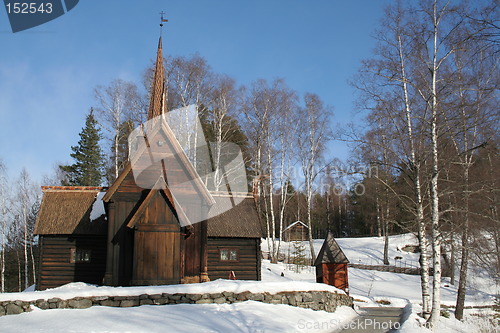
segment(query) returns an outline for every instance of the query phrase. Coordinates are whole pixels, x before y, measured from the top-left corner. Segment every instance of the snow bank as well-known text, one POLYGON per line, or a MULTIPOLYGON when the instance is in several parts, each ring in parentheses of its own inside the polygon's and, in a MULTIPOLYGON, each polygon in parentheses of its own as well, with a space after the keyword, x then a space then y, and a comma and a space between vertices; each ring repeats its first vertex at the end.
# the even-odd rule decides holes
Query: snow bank
POLYGON ((96 286, 80 282, 67 284, 57 288, 40 291, 16 293, 6 293, 0 294, 0 301, 12 300, 31 301, 39 299, 48 299, 52 298, 69 299, 76 297, 105 296, 137 296, 142 294, 181 293, 190 293, 194 294, 228 292, 240 293, 247 291, 255 293, 260 293, 267 292, 273 294, 285 291, 327 291, 344 294, 344 291, 325 284, 300 281, 272 282, 254 281, 242 281, 224 280, 220 279, 214 281, 202 283, 156 286, 122 287, 96 286))
POLYGON ((94 307, 82 310, 70 309, 56 309, 48 311, 38 310, 18 315, 0 317, 0 326, 4 332, 140 332, 289 332, 332 332, 345 323, 349 321, 357 315, 351 308, 341 307, 334 313, 298 308, 286 305, 265 304, 260 302, 248 301, 243 303, 227 304, 202 304, 198 305, 186 304, 155 306, 146 305, 133 308, 94 307))

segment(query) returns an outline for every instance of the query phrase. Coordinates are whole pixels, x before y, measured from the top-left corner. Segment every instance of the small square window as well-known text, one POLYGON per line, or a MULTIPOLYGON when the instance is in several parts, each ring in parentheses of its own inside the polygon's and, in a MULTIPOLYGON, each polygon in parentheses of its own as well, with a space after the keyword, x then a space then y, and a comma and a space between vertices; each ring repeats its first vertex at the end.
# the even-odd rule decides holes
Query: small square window
POLYGON ((220 261, 237 261, 238 259, 238 253, 237 249, 219 249, 220 257, 220 261))
POLYGON ((87 249, 78 249, 72 248, 71 251, 71 255, 70 259, 71 263, 89 263, 91 260, 91 250, 87 249))
POLYGON ((237 260, 237 251, 235 250, 229 250, 229 260, 237 261, 235 260, 237 260))
POLYGON ((220 252, 220 259, 221 261, 225 261, 229 260, 229 254, 227 249, 221 249, 220 252))

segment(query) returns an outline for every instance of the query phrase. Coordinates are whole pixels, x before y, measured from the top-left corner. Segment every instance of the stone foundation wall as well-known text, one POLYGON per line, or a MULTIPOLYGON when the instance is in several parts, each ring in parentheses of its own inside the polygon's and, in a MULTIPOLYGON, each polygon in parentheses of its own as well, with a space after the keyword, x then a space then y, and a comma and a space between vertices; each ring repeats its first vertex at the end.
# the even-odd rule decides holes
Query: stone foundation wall
POLYGON ((349 306, 353 306, 353 298, 343 294, 333 293, 326 291, 293 291, 281 292, 274 294, 266 293, 253 293, 248 291, 239 293, 227 292, 216 293, 194 294, 176 293, 178 294, 155 294, 149 295, 145 294, 137 296, 109 296, 87 297, 78 297, 67 300, 63 300, 59 298, 41 299, 34 301, 6 301, 0 302, 0 316, 13 314, 17 314, 31 311, 31 307, 34 306, 44 310, 49 309, 64 309, 69 308, 82 309, 94 306, 129 307, 144 305, 191 304, 209 304, 213 303, 217 304, 241 302, 250 300, 273 304, 283 304, 316 310, 323 310, 329 312, 334 312, 338 306, 344 305, 349 306))

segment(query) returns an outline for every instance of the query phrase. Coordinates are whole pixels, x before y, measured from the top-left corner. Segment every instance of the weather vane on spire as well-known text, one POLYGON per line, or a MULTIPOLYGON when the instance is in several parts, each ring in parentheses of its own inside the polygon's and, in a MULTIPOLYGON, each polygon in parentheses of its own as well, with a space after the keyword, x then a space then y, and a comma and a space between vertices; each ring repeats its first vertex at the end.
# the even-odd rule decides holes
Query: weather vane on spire
POLYGON ((160 33, 161 35, 163 24, 164 22, 168 22, 168 19, 165 19, 164 16, 165 12, 163 11, 160 12, 161 17, 160 24, 160 33))

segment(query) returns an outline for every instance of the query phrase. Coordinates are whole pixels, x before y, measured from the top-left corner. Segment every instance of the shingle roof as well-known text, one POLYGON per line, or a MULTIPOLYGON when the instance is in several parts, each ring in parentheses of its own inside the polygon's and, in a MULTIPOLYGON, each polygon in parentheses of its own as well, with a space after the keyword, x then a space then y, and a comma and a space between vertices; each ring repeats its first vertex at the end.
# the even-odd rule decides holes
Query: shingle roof
POLYGON ((221 213, 208 219, 208 237, 230 237, 253 238, 259 238, 263 236, 263 231, 256 207, 256 203, 252 197, 246 197, 238 204, 234 206, 227 196, 219 196, 212 194, 213 198, 215 199, 216 203, 210 213, 211 215, 219 212, 221 213))
POLYGON ((318 265, 324 263, 349 263, 349 261, 338 244, 335 240, 332 233, 329 232, 315 260, 314 265, 318 265))
MULTIPOLYGON (((94 221, 90 221, 90 214, 98 193, 103 188, 95 187, 42 187, 44 194, 35 228, 35 234, 44 235, 55 235, 88 234, 105 235, 107 231, 107 222, 104 216, 94 221)), ((226 237, 259 238, 264 235, 253 197, 235 198, 243 201, 235 206, 227 196, 219 195, 213 196, 217 203, 209 214, 216 215, 208 219, 208 237, 226 237)))
POLYGON ((107 228, 107 222, 104 215, 93 221, 90 220, 90 215, 94 203, 98 194, 103 188, 99 187, 41 187, 44 193, 39 213, 37 219, 34 233, 40 235, 67 235, 76 234, 101 235, 106 234, 107 228))
POLYGON ((152 119, 160 115, 164 112, 164 94, 165 90, 163 57, 162 54, 162 41, 161 36, 159 41, 153 81, 152 83, 150 101, 148 113, 148 119, 152 119))

